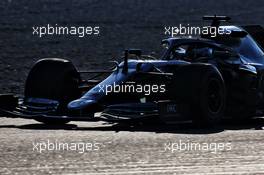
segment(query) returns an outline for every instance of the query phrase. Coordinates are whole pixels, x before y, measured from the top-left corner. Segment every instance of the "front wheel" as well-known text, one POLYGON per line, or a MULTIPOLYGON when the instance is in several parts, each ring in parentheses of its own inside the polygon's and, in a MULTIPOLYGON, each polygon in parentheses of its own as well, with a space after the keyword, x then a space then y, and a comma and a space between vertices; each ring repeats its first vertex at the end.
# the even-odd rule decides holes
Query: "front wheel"
MULTIPOLYGON (((26 81, 25 90, 25 98, 41 98, 55 100, 59 102, 59 105, 57 111, 57 115, 64 115, 68 113, 67 105, 69 102, 80 97, 80 92, 78 87, 80 80, 80 76, 74 66, 70 61, 62 59, 55 59, 49 58, 51 59, 43 59, 39 61, 34 65, 29 74, 26 81)), ((63 119, 49 119, 41 118, 36 120, 46 124, 64 124, 70 121, 63 119)))

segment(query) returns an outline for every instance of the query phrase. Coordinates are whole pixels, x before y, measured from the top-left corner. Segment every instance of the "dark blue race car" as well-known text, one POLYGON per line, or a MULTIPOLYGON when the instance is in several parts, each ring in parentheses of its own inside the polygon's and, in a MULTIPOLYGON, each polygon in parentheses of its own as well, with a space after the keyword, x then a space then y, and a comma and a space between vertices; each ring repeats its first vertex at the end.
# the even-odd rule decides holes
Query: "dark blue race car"
POLYGON ((221 26, 219 22, 230 20, 224 16, 207 16, 203 19, 212 20, 212 26, 228 31, 213 37, 209 34, 198 37, 191 37, 170 38, 162 41, 163 52, 159 58, 148 55, 142 55, 141 50, 133 49, 125 50, 122 63, 114 62, 115 66, 111 70, 83 71, 78 71, 70 61, 63 59, 43 59, 38 61, 31 70, 26 80, 24 98, 19 98, 10 94, 4 94, 0 96, 0 106, 1 116, 8 117, 17 117, 34 119, 47 124, 60 124, 72 121, 97 121, 101 120, 111 122, 144 121, 158 119, 164 122, 173 121, 190 120, 198 124, 207 125, 218 123, 224 117, 234 118, 240 120, 263 114, 264 106, 264 60, 263 45, 264 29, 260 26, 221 26), (81 79, 81 74, 95 75, 86 80, 81 79), (109 74, 104 80, 97 80, 97 77, 109 74))

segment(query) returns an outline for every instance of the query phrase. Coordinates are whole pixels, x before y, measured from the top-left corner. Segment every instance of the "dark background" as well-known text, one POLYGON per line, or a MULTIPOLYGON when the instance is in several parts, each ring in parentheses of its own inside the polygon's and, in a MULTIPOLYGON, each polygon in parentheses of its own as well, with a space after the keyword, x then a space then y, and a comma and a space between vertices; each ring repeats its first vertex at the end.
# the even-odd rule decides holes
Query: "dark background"
POLYGON ((107 61, 111 60, 112 56, 117 56, 121 54, 123 49, 131 47, 136 48, 140 48, 146 53, 153 51, 157 52, 160 46, 160 42, 164 37, 164 26, 177 26, 181 23, 186 24, 201 25, 202 22, 201 17, 206 14, 211 14, 226 15, 232 17, 234 23, 239 24, 263 24, 263 2, 259 1, 223 0, 219 1, 209 0, 154 0, 103 0, 75 0, 71 1, 47 0, 2 0, 0 3, 0 93, 14 92, 23 94, 23 85, 29 70, 37 59, 49 57, 56 57, 70 59, 81 70, 88 69, 103 68, 108 65, 107 61), (100 37, 88 36, 81 38, 74 36, 57 36, 45 37, 40 38, 32 34, 32 26, 45 26, 48 24, 66 26, 100 26, 100 37))

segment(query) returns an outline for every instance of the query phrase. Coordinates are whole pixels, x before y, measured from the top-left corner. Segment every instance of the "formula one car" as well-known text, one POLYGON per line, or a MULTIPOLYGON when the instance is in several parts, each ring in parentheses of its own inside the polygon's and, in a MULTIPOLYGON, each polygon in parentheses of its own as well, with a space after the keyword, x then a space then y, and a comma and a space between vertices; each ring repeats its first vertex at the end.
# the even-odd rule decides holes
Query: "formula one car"
POLYGON ((125 50, 124 59, 121 63, 116 62, 112 70, 78 71, 70 61, 63 59, 43 59, 38 61, 30 71, 26 81, 24 97, 20 98, 10 94, 4 94, 0 96, 0 106, 1 116, 8 117, 16 117, 33 119, 48 124, 62 124, 71 121, 98 121, 121 122, 159 119, 164 122, 190 120, 198 124, 211 125, 219 122, 224 117, 231 117, 240 120, 263 114, 264 106, 264 55, 263 50, 264 42, 264 29, 260 26, 220 26, 220 22, 231 20, 224 16, 205 16, 203 20, 212 20, 212 26, 223 29, 223 33, 213 37, 209 34, 191 38, 189 37, 171 38, 161 41, 164 51, 159 58, 141 54, 141 50, 133 49, 125 50), (90 79, 84 81, 80 74, 97 74, 90 79), (108 77, 103 80, 99 80, 95 78, 108 73, 108 77))

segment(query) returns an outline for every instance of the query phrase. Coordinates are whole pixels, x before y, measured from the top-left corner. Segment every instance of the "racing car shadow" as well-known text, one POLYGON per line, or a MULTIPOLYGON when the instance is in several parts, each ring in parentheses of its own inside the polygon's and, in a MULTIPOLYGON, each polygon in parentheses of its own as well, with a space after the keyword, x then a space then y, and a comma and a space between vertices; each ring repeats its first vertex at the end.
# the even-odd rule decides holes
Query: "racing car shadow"
POLYGON ((256 118, 258 119, 253 119, 246 121, 238 123, 234 121, 227 120, 222 122, 223 123, 219 125, 214 127, 208 128, 204 128, 198 127, 189 122, 184 123, 172 124, 157 124, 157 123, 149 125, 141 124, 143 125, 133 125, 119 124, 115 124, 111 126, 103 127, 80 127, 75 129, 78 130, 83 130, 104 131, 114 131, 118 132, 120 131, 139 132, 151 132, 160 133, 191 134, 208 134, 217 133, 221 132, 225 130, 241 130, 245 129, 260 130, 264 129, 264 118, 256 118))
POLYGON ((131 124, 113 124, 90 126, 79 126, 75 124, 57 125, 47 125, 39 123, 33 124, 29 124, 17 126, 13 125, 0 125, 0 128, 9 128, 7 127, 14 128, 24 129, 37 130, 65 130, 88 131, 113 131, 118 132, 122 131, 137 132, 143 132, 166 133, 171 133, 194 134, 206 134, 217 133, 221 132, 225 130, 241 130, 245 129, 260 130, 264 130, 264 118, 257 118, 241 122, 226 120, 221 124, 212 128, 203 128, 195 126, 191 123, 166 124, 162 124, 154 123, 148 125, 144 124, 139 124, 135 125, 131 124))

